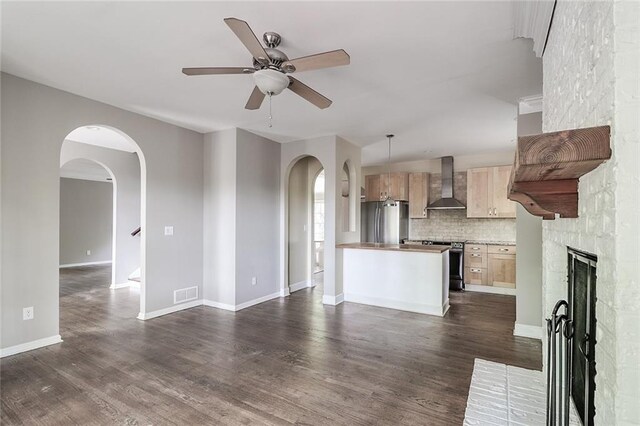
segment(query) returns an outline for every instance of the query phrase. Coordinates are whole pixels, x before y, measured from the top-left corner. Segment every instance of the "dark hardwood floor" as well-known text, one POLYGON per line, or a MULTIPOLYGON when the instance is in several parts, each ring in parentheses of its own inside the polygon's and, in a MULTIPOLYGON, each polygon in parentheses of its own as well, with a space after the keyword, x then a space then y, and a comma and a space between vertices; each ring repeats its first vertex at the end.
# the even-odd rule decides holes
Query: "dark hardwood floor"
POLYGON ((512 336, 516 300, 512 297, 474 293, 452 294, 452 306, 445 319, 349 303, 334 307, 321 305, 321 286, 296 292, 288 298, 270 301, 235 313, 207 307, 198 307, 144 322, 134 319, 138 311, 138 291, 130 289, 108 290, 109 267, 86 267, 61 271, 60 327, 64 343, 2 359, 1 366, 1 424, 71 425, 108 424, 144 425, 153 424, 276 424, 341 425, 388 424, 453 425, 462 424, 474 357, 535 369, 541 369, 541 350, 539 341, 512 336))

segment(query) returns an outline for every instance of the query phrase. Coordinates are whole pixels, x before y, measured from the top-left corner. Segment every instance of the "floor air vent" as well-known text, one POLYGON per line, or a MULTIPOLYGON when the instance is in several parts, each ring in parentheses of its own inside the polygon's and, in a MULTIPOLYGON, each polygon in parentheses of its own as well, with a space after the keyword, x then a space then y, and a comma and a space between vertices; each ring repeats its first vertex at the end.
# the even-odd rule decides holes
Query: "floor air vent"
POLYGON ((198 286, 193 287, 185 288, 174 291, 174 304, 176 304, 194 300, 198 299, 198 286))

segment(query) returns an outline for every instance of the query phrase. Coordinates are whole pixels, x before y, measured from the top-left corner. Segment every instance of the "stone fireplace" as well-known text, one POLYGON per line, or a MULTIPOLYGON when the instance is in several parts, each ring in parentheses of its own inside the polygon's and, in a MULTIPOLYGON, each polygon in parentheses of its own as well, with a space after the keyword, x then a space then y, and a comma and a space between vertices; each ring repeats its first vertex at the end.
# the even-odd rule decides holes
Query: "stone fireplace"
MULTIPOLYGON (((640 388, 640 288, 638 269, 640 254, 640 208, 638 204, 638 159, 640 155, 640 91, 637 78, 640 72, 640 3, 615 0, 607 2, 580 2, 558 1, 543 59, 543 132, 611 125, 612 159, 580 178, 578 218, 543 221, 543 318, 548 318, 556 302, 562 298, 568 301, 567 280, 568 274, 567 247, 575 247, 585 252, 597 254, 597 271, 595 339, 597 344, 593 353, 597 373, 594 382, 595 425, 635 424, 640 418, 640 406, 637 402, 640 388)), ((549 365, 545 349, 545 369, 549 365)))

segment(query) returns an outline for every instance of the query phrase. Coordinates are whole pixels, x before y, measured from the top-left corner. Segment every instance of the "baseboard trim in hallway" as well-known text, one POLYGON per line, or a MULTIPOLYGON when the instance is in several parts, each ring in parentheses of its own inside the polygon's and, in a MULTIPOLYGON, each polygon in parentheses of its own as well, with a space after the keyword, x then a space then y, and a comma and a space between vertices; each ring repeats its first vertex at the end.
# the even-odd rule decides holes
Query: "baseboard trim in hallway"
POLYGON ((145 313, 141 312, 138 314, 137 319, 142 320, 147 320, 162 316, 183 310, 192 308, 203 304, 203 299, 193 301, 172 306, 162 309, 150 312, 145 313))
POLYGON ((79 263, 63 264, 59 265, 59 268, 66 268, 79 267, 86 266, 105 265, 110 264, 112 263, 111 259, 106 261, 102 261, 90 262, 79 263))
POLYGON ((1 349, 0 350, 0 359, 8 356, 15 355, 20 353, 25 352, 60 343, 63 341, 60 335, 52 336, 13 346, 1 349))
POLYGON ((344 294, 342 293, 335 296, 323 295, 322 302, 323 300, 323 304, 336 306, 344 302, 344 294))

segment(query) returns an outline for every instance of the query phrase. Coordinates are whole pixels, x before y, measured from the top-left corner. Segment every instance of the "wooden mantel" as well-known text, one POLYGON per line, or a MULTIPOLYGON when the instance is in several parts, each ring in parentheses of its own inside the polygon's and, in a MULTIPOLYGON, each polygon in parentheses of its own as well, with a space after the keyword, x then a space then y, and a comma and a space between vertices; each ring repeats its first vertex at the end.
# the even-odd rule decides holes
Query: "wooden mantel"
POLYGON ((589 172, 611 157, 609 126, 596 127, 563 131, 530 136, 519 137, 509 187, 509 199, 518 202, 532 214, 547 219, 555 219, 557 214, 564 218, 578 218, 578 181, 581 176, 589 172))

